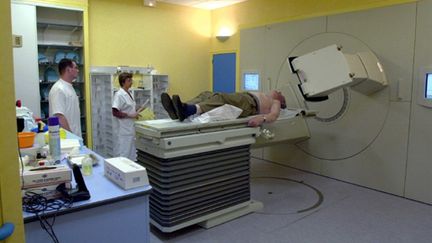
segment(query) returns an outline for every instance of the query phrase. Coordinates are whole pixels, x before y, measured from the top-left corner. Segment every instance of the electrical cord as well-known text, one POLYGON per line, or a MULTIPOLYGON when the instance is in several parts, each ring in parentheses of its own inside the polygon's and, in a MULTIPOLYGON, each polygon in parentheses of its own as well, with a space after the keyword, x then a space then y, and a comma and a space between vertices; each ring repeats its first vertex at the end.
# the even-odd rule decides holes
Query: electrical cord
MULTIPOLYGON (((302 180, 297 180, 285 177, 267 176, 254 176, 253 179, 266 179, 283 180, 288 181, 302 185, 312 189, 317 196, 317 201, 312 205, 303 209, 298 210, 294 213, 303 213, 314 209, 319 207, 323 202, 324 200, 324 196, 322 192, 320 190, 313 186, 306 183, 302 180)), ((262 214, 266 214, 268 213, 256 212, 262 214)))
POLYGON ((23 198, 22 208, 26 212, 35 214, 39 221, 41 227, 50 237, 54 243, 59 243, 59 241, 53 227, 55 223, 57 213, 62 207, 69 208, 73 205, 70 199, 63 198, 61 199, 48 199, 40 194, 33 192, 26 192, 23 198), (51 212, 53 211, 56 213, 51 217, 46 215, 47 212, 51 212))

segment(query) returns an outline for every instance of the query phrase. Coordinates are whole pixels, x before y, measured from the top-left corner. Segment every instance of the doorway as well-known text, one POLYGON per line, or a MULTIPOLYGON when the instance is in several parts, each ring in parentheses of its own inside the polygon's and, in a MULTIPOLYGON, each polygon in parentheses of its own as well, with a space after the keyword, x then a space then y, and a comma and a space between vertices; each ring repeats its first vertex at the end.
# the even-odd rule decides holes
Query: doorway
POLYGON ((213 70, 213 92, 233 93, 236 89, 236 53, 224 53, 220 54, 214 54, 212 62, 213 70))

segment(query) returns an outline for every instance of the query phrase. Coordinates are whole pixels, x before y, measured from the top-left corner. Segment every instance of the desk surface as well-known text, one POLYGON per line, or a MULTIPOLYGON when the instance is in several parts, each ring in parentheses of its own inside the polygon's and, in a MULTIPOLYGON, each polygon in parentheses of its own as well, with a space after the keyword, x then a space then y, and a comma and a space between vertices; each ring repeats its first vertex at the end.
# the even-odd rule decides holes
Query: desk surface
MULTIPOLYGON (((58 211, 49 211, 45 213, 46 217, 54 214, 59 215, 70 213, 80 210, 99 206, 116 202, 149 194, 152 189, 150 185, 126 190, 123 189, 104 176, 104 159, 86 147, 84 147, 80 150, 85 154, 92 153, 98 158, 98 164, 94 166, 92 175, 88 176, 83 176, 88 190, 89 190, 91 197, 89 200, 77 202, 73 203, 72 208, 63 208, 58 211)), ((37 217, 32 213, 23 212, 24 222, 27 223, 37 220, 37 217)), ((73 179, 72 187, 75 187, 76 185, 73 179)))

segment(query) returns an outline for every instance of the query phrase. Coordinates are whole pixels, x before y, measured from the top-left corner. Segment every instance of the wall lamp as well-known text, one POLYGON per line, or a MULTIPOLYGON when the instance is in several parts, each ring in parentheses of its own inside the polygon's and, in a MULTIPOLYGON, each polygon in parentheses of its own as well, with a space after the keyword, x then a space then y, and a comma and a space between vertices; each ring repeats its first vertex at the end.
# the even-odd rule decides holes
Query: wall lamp
POLYGON ((232 36, 233 32, 229 27, 224 26, 220 28, 215 37, 216 37, 217 40, 221 42, 225 42, 226 41, 232 36))
POLYGON ((156 5, 156 0, 144 0, 144 6, 149 7, 155 7, 156 5))
POLYGON ((215 36, 217 37, 215 38, 221 42, 224 42, 230 38, 230 36, 221 35, 217 35, 219 36, 215 36))

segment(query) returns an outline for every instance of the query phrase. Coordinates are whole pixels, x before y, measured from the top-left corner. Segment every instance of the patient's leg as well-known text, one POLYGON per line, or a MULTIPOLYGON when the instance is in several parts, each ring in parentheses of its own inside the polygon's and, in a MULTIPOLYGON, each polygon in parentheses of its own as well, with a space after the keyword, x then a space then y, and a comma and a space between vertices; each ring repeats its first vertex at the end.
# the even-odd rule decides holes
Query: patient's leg
POLYGON ((254 100, 251 96, 246 93, 233 93, 229 94, 221 93, 214 93, 211 97, 197 104, 200 108, 202 113, 204 113, 223 105, 228 104, 239 108, 243 110, 239 117, 246 117, 251 115, 255 115, 257 113, 257 109, 256 104, 254 100))
POLYGON ((197 113, 197 108, 195 104, 190 104, 182 103, 180 97, 177 95, 173 95, 173 99, 172 99, 175 111, 176 111, 176 114, 179 120, 182 121, 188 117, 197 113))
POLYGON ((197 96, 190 100, 186 101, 187 104, 197 104, 201 102, 205 101, 209 99, 214 95, 217 94, 210 91, 205 91, 203 92, 202 92, 197 96))

